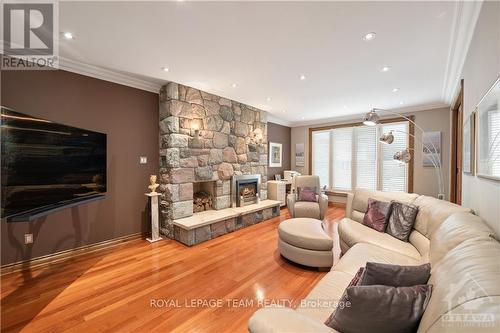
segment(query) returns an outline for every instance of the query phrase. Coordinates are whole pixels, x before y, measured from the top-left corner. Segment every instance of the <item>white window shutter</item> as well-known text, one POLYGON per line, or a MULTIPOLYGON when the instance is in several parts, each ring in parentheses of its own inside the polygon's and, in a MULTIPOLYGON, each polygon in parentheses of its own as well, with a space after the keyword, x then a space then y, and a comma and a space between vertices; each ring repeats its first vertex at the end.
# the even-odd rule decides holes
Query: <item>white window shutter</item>
POLYGON ((312 175, 316 175, 320 177, 320 183, 322 187, 326 185, 329 188, 330 180, 329 176, 330 172, 330 160, 329 156, 330 146, 330 131, 320 131, 312 133, 312 175))
POLYGON ((333 143, 332 147, 333 161, 333 188, 337 190, 352 190, 352 172, 353 132, 353 127, 347 127, 345 128, 332 129, 332 139, 333 143))
POLYGON ((378 140, 377 133, 377 127, 362 126, 355 129, 355 135, 356 154, 355 163, 355 168, 356 172, 355 181, 355 187, 373 190, 377 190, 377 144, 378 140))

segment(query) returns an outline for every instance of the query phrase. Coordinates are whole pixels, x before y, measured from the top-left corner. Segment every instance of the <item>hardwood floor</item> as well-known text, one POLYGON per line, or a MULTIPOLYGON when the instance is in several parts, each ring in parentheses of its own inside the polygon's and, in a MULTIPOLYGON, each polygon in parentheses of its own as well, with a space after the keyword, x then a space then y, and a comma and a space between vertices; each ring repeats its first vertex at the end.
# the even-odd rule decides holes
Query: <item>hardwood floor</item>
MULTIPOLYGON (((107 249, 87 254, 48 267, 7 274, 1 277, 1 326, 2 332, 176 332, 246 332, 248 319, 258 307, 258 300, 295 306, 326 273, 295 265, 283 259, 277 250, 277 227, 279 222, 289 217, 286 207, 278 217, 189 248, 171 239, 152 244, 144 240, 135 240, 107 249), (197 307, 193 303, 197 300, 206 302, 197 307), (208 300, 217 303, 209 307, 208 300)), ((336 239, 334 253, 337 259, 341 251, 336 236, 337 222, 344 216, 345 208, 330 206, 325 221, 325 229, 336 239)))

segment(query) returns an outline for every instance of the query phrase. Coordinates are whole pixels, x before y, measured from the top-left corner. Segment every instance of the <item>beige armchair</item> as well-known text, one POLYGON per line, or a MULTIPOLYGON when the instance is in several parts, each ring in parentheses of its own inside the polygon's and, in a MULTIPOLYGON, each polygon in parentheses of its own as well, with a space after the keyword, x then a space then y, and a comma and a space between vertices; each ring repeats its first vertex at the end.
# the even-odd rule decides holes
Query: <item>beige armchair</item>
POLYGON ((292 193, 288 194, 287 199, 287 206, 292 217, 307 217, 322 220, 324 219, 328 205, 328 198, 325 194, 321 194, 320 181, 318 176, 297 176, 292 179, 292 193), (297 187, 315 187, 318 200, 317 202, 313 202, 297 201, 297 187))

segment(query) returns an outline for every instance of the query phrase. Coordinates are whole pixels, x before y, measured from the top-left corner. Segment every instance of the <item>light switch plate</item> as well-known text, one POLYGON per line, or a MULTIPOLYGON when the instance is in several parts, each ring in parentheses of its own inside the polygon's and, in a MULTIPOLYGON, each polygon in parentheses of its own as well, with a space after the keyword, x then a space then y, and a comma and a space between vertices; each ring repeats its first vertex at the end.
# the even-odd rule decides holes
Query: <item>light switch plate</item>
POLYGON ((24 237, 24 243, 27 244, 32 244, 33 242, 33 234, 25 234, 24 237))
POLYGON ((147 157, 145 156, 140 156, 140 164, 147 164, 147 157))

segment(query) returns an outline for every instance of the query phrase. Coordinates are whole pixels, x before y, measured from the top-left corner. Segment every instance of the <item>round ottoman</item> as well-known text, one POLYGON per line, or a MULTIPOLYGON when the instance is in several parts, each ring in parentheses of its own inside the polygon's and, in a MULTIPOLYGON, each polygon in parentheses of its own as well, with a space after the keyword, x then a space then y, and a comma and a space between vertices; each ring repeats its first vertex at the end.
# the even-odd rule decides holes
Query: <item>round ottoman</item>
POLYGON ((322 268, 331 268, 333 264, 333 240, 327 235, 322 226, 322 221, 310 218, 293 218, 284 221, 279 224, 278 231, 279 236, 278 243, 279 250, 282 256, 296 263, 307 266, 322 268))

